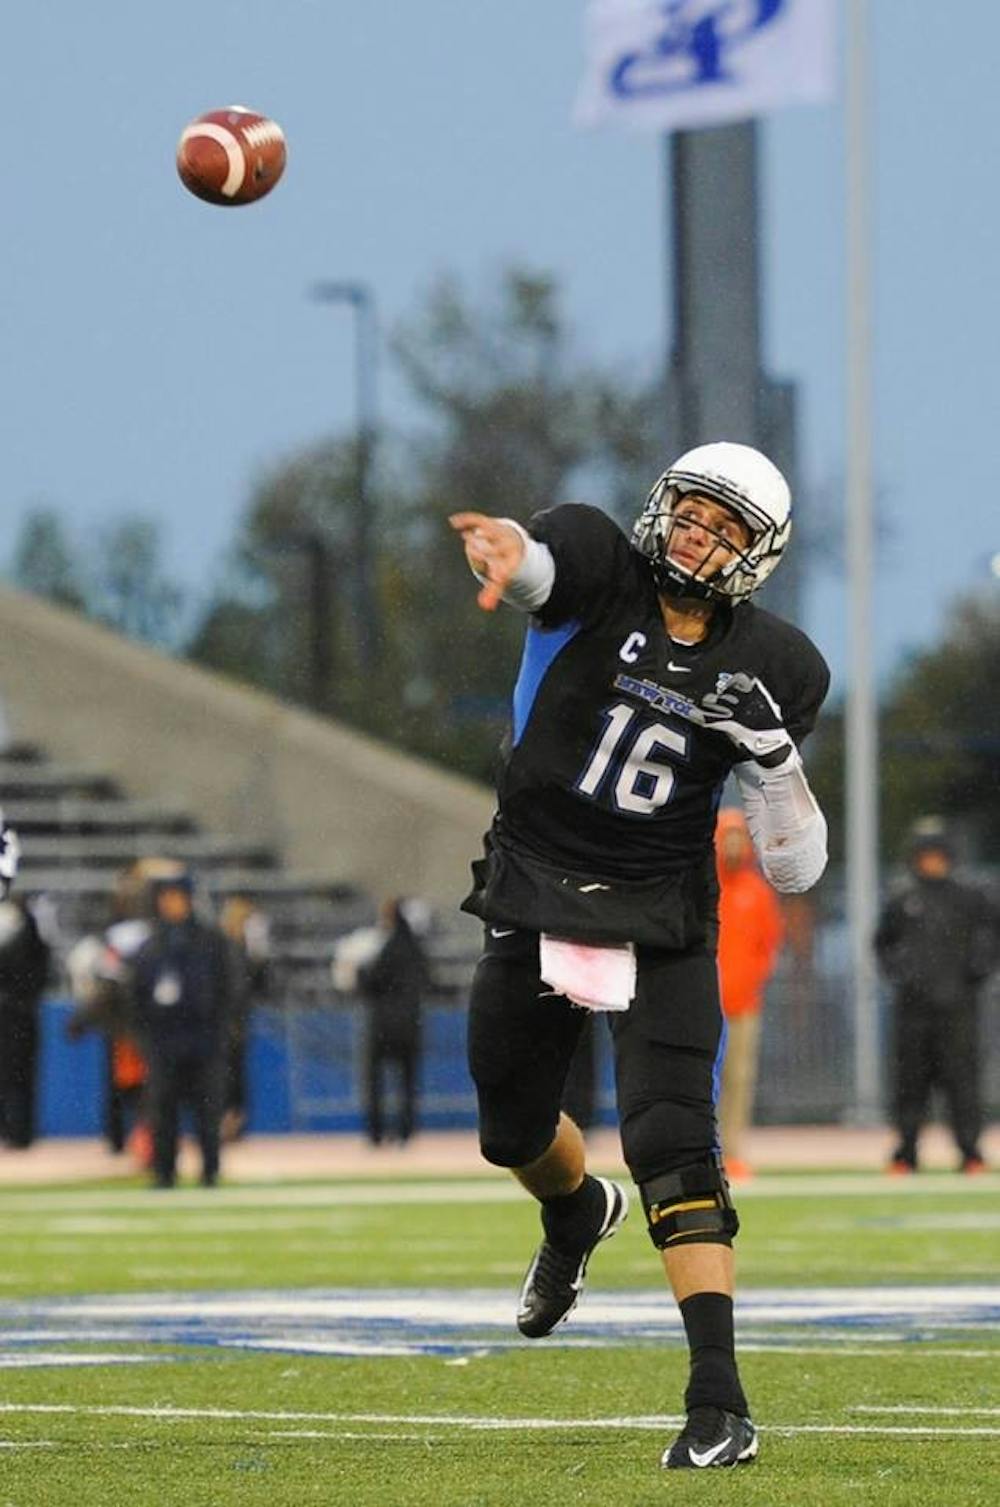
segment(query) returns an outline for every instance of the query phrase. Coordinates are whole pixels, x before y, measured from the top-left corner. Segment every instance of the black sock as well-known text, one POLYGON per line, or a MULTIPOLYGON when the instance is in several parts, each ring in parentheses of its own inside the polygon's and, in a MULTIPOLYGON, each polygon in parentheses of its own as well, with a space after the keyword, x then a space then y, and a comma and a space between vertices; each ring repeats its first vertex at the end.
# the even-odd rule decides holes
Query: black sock
POLYGON ((690 1379, 685 1394, 686 1410, 703 1406, 719 1407, 745 1417, 749 1410, 736 1367, 734 1344, 733 1300, 729 1295, 713 1292, 700 1292, 685 1298, 679 1305, 689 1344, 691 1359, 690 1379))
POLYGON ((547 1239, 560 1250, 582 1254, 590 1244, 605 1215, 606 1201, 604 1189, 599 1181, 586 1173, 580 1187, 571 1194, 549 1198, 542 1201, 541 1214, 543 1228, 547 1239))

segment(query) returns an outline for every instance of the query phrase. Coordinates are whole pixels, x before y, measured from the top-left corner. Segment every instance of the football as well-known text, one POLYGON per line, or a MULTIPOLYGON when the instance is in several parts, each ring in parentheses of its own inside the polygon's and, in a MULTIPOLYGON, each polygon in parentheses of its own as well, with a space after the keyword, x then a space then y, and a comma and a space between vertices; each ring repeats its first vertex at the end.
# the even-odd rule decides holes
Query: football
POLYGON ((285 138, 280 126, 268 117, 240 105, 203 113, 184 128, 178 143, 176 158, 177 170, 185 187, 202 200, 217 205, 241 205, 257 201, 270 192, 282 175, 286 161, 285 138))

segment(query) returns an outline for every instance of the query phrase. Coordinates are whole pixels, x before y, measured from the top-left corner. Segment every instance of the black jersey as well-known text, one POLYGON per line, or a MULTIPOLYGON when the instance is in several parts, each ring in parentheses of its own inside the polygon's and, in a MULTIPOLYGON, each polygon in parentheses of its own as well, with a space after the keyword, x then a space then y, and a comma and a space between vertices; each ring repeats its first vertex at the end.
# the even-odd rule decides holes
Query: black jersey
POLYGON ((498 784, 499 808, 466 908, 487 919, 596 942, 630 940, 671 947, 690 945, 703 937, 714 890, 713 832, 724 781, 742 753, 725 735, 698 726, 669 708, 672 695, 698 702, 740 671, 760 679, 775 700, 796 744, 811 730, 828 687, 828 669, 816 647, 799 630, 752 604, 718 605, 705 640, 687 647, 668 637, 650 564, 606 514, 589 506, 566 505, 535 515, 529 532, 550 547, 557 569, 551 596, 530 623, 514 695, 513 724, 502 755, 498 784))

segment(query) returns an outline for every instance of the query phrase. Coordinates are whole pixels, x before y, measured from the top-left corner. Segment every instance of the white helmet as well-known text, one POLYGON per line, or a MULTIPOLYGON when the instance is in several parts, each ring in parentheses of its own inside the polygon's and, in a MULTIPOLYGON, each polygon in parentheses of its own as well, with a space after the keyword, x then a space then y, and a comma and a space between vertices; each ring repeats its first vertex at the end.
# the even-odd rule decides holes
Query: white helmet
POLYGON ((665 594, 737 602, 748 598, 774 570, 787 544, 791 528, 791 496, 785 477, 765 455, 750 446, 728 442, 717 442, 697 447, 681 455, 656 482, 633 529, 632 544, 652 562, 658 589, 665 594), (669 557, 668 548, 676 505, 681 497, 692 492, 721 503, 733 511, 751 531, 751 543, 704 581, 669 557))

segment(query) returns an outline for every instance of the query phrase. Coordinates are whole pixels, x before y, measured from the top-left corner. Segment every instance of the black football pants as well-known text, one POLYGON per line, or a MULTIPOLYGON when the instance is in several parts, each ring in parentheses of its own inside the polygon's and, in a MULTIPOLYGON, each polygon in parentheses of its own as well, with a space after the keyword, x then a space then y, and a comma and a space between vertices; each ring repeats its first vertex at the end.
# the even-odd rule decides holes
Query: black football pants
POLYGON ((415 1034, 396 1036, 382 1032, 373 1023, 369 1030, 365 1048, 364 1092, 367 1135, 372 1144, 380 1144, 389 1132, 404 1144, 413 1135, 416 1125, 417 1085, 421 1043, 415 1034), (386 1126, 385 1099, 388 1075, 394 1070, 398 1076, 398 1120, 390 1132, 386 1126))
MULTIPOLYGON (((703 950, 676 952, 642 948, 638 950, 637 993, 628 1011, 606 1013, 613 1039, 619 1120, 625 1160, 637 1184, 704 1159, 718 1149, 715 1113, 722 1020, 715 955, 703 950)), ((521 1168, 541 1156, 554 1139, 565 1080, 581 1030, 590 1013, 553 994, 539 978, 538 934, 505 929, 495 938, 487 926, 485 948, 474 977, 470 1003, 469 1061, 479 1100, 480 1140, 485 1159, 498 1165, 521 1168)))
POLYGON ((32 1143, 35 1133, 36 1088, 39 1035, 37 1012, 33 1009, 28 1011, 9 1004, 0 1005, 0 1140, 18 1148, 26 1148, 32 1143))
POLYGON ((169 1183, 174 1180, 182 1109, 186 1107, 191 1111, 201 1154, 203 1179, 214 1180, 219 1170, 220 1125, 224 1085, 224 1062, 221 1052, 197 1047, 158 1044, 149 1051, 148 1105, 153 1137, 155 1178, 158 1182, 169 1183))
POLYGON ((899 1137, 898 1154, 915 1163, 918 1133, 928 1117, 932 1090, 936 1088, 942 1092, 951 1129, 962 1157, 977 1157, 982 1118, 979 1088, 978 1023, 976 1013, 970 1010, 930 1011, 909 1009, 900 1001, 894 1017, 895 1119, 899 1137))

